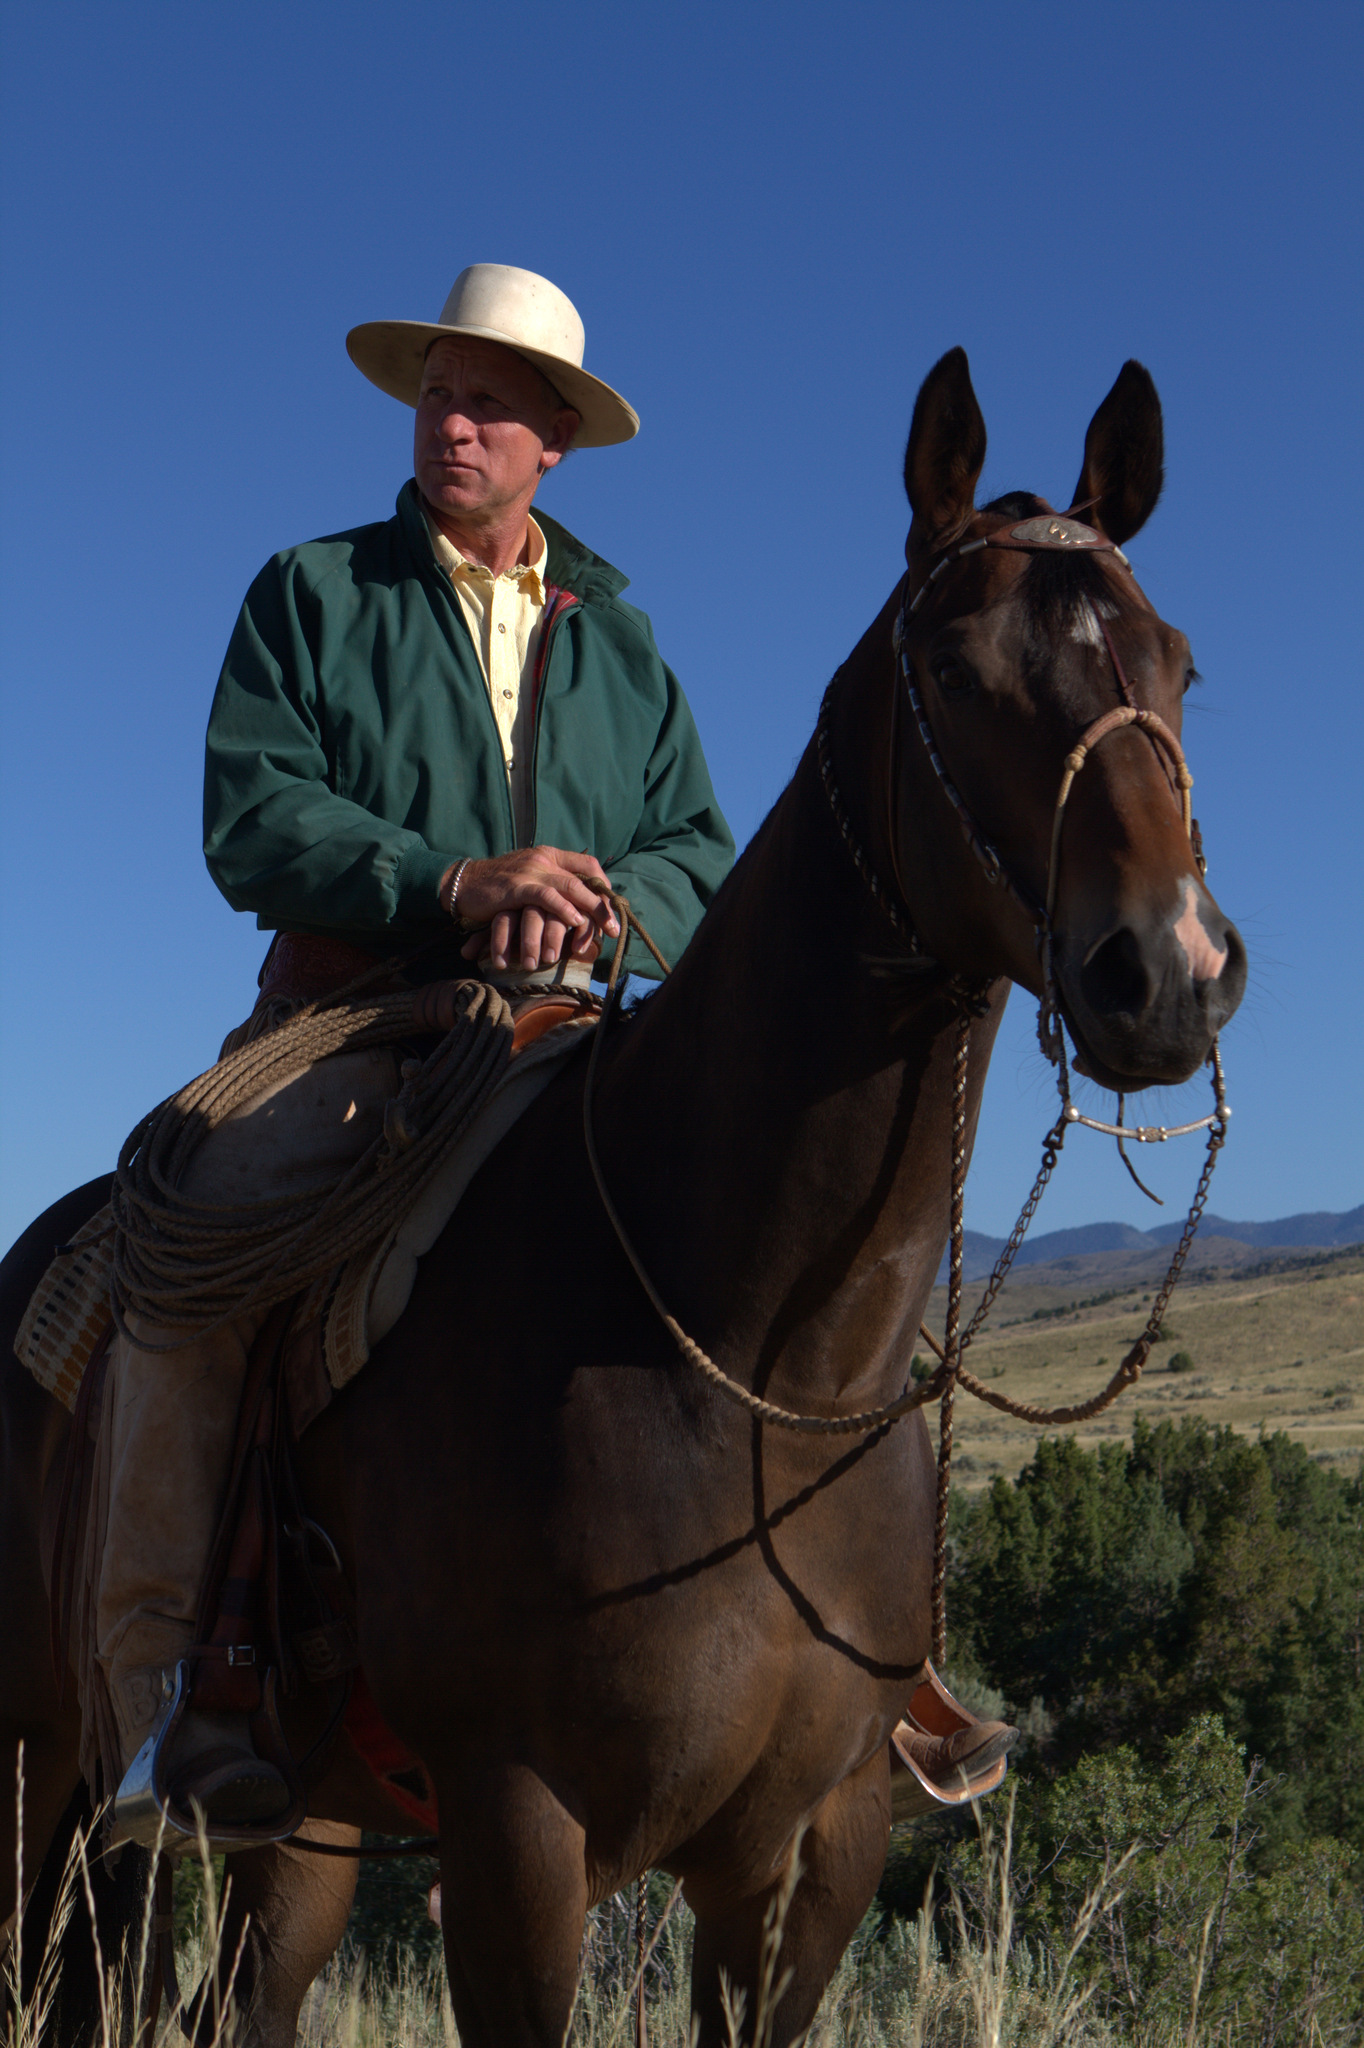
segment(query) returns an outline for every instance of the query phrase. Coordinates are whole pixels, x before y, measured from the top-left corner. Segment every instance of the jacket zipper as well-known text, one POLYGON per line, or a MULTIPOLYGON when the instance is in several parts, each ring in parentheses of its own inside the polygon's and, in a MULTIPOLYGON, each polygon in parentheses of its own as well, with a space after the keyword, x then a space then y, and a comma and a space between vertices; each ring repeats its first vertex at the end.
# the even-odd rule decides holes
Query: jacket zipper
POLYGON ((532 755, 530 775, 532 810, 530 825, 530 844, 537 844, 538 808, 538 746, 543 695, 542 684, 547 672, 551 643, 563 618, 581 602, 569 589, 550 586, 547 591, 549 603, 532 672, 532 755))
MULTIPOLYGON (((548 604, 532 673, 531 845, 535 843, 538 818, 538 800, 536 768, 542 695, 541 684, 546 671, 551 642, 563 617, 582 601, 567 587, 546 585, 548 604)), ((433 557, 429 566, 418 560, 419 569, 434 581, 454 617, 455 627, 472 644, 467 621, 447 578, 433 557)), ((485 687, 484 694, 488 716, 499 751, 501 743, 489 693, 485 687)), ((508 817, 512 826, 512 842, 516 843, 515 815, 509 787, 506 793, 508 817)), ((474 658, 478 662, 478 651, 475 647, 474 658)))
MULTIPOLYGON (((476 667, 482 678, 482 665, 478 649, 474 645, 467 621, 448 577, 433 558, 429 566, 417 556, 418 571, 432 587, 440 592, 451 621, 450 631, 461 636, 471 649, 476 667)), ((482 697, 493 742, 500 757, 501 741, 487 679, 483 678, 482 697)), ((517 842, 515 815, 505 773, 503 783, 511 843, 514 848, 517 842)))

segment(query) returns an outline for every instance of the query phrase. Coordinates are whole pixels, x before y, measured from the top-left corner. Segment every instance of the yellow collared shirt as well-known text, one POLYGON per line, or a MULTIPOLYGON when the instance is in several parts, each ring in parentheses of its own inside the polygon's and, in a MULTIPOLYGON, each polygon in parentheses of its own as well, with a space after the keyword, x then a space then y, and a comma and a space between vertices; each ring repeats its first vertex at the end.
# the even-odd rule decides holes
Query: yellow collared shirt
POLYGON ((531 765, 533 738, 533 673, 545 603, 546 540, 533 518, 528 518, 528 560, 495 577, 488 568, 465 557, 426 514, 426 523, 438 564, 449 577, 478 655, 502 746, 518 843, 529 845, 534 822, 531 765))

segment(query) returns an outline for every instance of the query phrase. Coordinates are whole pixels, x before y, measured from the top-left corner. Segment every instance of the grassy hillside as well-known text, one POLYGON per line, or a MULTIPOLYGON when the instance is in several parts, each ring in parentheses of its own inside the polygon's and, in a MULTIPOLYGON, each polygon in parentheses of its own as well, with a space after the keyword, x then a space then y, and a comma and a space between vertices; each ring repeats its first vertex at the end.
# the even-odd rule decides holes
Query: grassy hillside
MULTIPOLYGON (((1209 1245, 1175 1294, 1164 1333, 1141 1382, 1104 1415, 1073 1433, 1087 1447, 1130 1436, 1135 1413, 1152 1421, 1189 1414, 1253 1437, 1263 1428, 1282 1431, 1324 1465, 1352 1472, 1364 1446, 1364 1245, 1328 1252, 1269 1257, 1236 1245, 1234 1261, 1209 1245), (1170 1359, 1184 1353, 1192 1367, 1170 1371, 1170 1359)), ((1145 1254, 1092 1255, 1031 1268, 1007 1284, 989 1325, 968 1354, 972 1370, 1015 1398, 1050 1406, 1076 1403, 1099 1391, 1144 1324, 1164 1263, 1145 1254)), ((1033 1453, 1038 1433, 965 1397, 958 1402, 955 1477, 965 1488, 979 1487, 997 1475, 1015 1476, 1033 1453)), ((936 1335, 942 1332, 946 1290, 937 1289, 926 1320, 936 1335)), ((967 1287, 968 1312, 977 1296, 967 1287)))

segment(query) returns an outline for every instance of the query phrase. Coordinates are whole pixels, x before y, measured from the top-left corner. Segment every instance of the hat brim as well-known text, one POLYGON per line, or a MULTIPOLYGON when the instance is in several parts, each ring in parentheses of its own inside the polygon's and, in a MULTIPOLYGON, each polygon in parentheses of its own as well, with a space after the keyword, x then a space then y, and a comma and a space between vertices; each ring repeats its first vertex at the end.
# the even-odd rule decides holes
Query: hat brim
POLYGON ((640 421, 632 406, 608 385, 568 360, 528 347, 504 332, 485 327, 377 320, 357 326, 346 337, 347 352, 361 373, 388 395, 414 408, 418 402, 425 356, 432 343, 439 338, 463 336, 492 341, 509 348, 542 371, 567 404, 580 414, 581 424, 574 436, 573 447, 614 445, 626 441, 638 432, 640 421))

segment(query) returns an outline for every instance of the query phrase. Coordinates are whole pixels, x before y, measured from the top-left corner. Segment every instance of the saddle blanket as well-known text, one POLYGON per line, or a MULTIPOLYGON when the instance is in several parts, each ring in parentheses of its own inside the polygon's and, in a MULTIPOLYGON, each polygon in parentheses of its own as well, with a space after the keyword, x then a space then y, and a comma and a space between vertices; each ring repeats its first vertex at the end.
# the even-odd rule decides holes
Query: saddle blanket
MULTIPOLYGON (((353 1257, 298 1300, 291 1326, 296 1333, 318 1329, 328 1382, 339 1390, 361 1369, 374 1345, 393 1328, 411 1296, 419 1259, 432 1248, 480 1167, 567 1060, 588 1043, 596 1016, 591 1010, 550 1004, 518 1016, 510 1062, 490 1095, 417 1194, 414 1203, 375 1252, 353 1257)), ((44 1389, 73 1411, 85 1369, 111 1324, 110 1284, 114 1255, 114 1223, 106 1206, 55 1256, 30 1303, 15 1339, 15 1355, 44 1389)))

